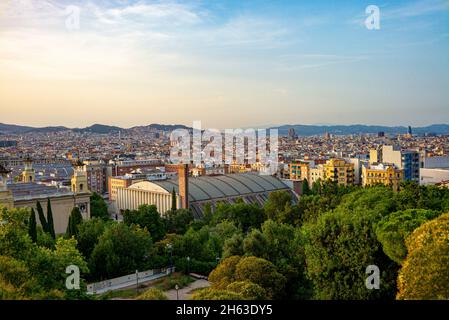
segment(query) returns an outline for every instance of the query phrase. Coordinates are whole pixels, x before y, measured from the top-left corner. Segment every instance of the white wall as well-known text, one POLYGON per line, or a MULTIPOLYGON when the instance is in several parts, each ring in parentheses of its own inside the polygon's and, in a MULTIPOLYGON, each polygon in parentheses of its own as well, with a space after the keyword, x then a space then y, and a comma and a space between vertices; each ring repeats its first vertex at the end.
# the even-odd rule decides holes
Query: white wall
POLYGON ((420 171, 420 183, 421 185, 434 184, 439 183, 443 181, 449 181, 449 169, 437 169, 421 168, 420 171))

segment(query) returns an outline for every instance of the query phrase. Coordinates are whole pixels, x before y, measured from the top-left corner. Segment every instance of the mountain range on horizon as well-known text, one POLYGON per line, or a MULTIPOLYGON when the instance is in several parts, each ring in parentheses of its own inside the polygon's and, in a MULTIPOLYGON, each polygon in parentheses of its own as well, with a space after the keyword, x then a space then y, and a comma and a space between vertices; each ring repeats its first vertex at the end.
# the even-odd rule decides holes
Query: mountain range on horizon
MULTIPOLYGON (((129 128, 99 124, 94 124, 84 128, 70 128, 63 126, 54 126, 40 127, 24 126, 12 124, 6 124, 0 123, 0 134, 20 134, 36 132, 58 132, 70 130, 76 132, 86 133, 107 134, 121 132, 126 133, 151 131, 154 130, 169 131, 177 129, 192 129, 186 125, 177 124, 166 125, 164 124, 153 124, 141 126, 136 126, 129 128)), ((297 136, 307 136, 320 135, 327 133, 337 135, 360 134, 375 134, 382 131, 386 134, 404 134, 408 132, 408 127, 402 126, 360 125, 362 124, 348 125, 303 125, 297 124, 295 125, 286 125, 266 127, 272 129, 277 128, 280 135, 287 135, 290 129, 294 129, 297 136)), ((429 126, 419 127, 412 127, 413 134, 449 134, 449 124, 434 124, 429 126)))

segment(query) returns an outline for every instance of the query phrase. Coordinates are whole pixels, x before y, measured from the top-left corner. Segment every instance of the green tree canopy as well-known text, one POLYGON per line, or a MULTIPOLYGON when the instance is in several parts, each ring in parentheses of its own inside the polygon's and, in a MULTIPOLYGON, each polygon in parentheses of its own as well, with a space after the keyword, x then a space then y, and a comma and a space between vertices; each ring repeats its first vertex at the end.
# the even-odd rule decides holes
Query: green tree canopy
POLYGON ((196 291, 192 296, 192 300, 245 300, 245 299, 242 295, 232 291, 219 289, 205 288, 206 289, 201 289, 196 291))
POLYGON ((107 221, 108 220, 110 220, 110 216, 108 211, 108 207, 106 202, 101 195, 98 194, 94 192, 90 197, 90 210, 91 216, 92 218, 97 217, 107 221))
POLYGON ((137 297, 137 300, 168 300, 167 296, 159 289, 155 288, 150 288, 143 293, 137 297))
POLYGON ((395 203, 394 196, 390 190, 384 187, 374 187, 376 188, 363 189, 346 195, 335 211, 328 212, 320 216, 315 223, 307 223, 302 229, 302 235, 304 246, 307 269, 307 274, 313 284, 314 298, 319 299, 363 299, 392 298, 395 293, 397 265, 384 254, 374 231, 375 226, 380 219, 395 209, 395 203), (365 281, 367 276, 365 272, 368 265, 377 265, 381 271, 381 285, 380 290, 370 290, 366 288, 365 281))
POLYGON ((194 217, 192 211, 187 209, 176 209, 167 212, 164 218, 166 229, 168 233, 172 233, 183 234, 186 232, 189 227, 190 223, 194 220, 194 217))
POLYGON ((132 273, 136 270, 145 270, 148 265, 148 261, 151 255, 152 241, 150 234, 145 230, 136 225, 129 226, 123 223, 112 223, 104 232, 100 237, 97 244, 92 252, 89 262, 90 267, 92 271, 92 275, 99 279, 111 278, 132 273))
POLYGON ((242 202, 244 201, 240 201, 235 204, 229 204, 219 203, 216 208, 213 215, 210 219, 210 225, 215 225, 222 221, 227 220, 232 222, 240 229, 244 232, 246 232, 251 228, 259 228, 265 219, 264 210, 255 204, 247 204, 242 202))
POLYGON ((260 286, 254 283, 247 281, 237 281, 232 283, 227 286, 227 290, 230 291, 234 292, 242 296, 244 299, 249 300, 263 300, 267 299, 267 297, 266 290, 260 286))
POLYGON ((276 267, 270 262, 264 259, 255 257, 245 257, 240 260, 235 269, 235 276, 238 281, 248 281, 258 285, 266 290, 267 298, 272 299, 284 298, 284 290, 286 282, 286 278, 276 270, 276 267))
POLYGON ((82 221, 82 223, 78 225, 78 233, 76 234, 77 246, 82 255, 87 259, 89 259, 100 237, 104 232, 107 227, 111 224, 111 222, 107 222, 99 218, 94 218, 88 220, 82 221))
POLYGON ((164 221, 162 219, 155 205, 142 205, 136 210, 129 210, 125 211, 124 215, 124 223, 130 226, 130 225, 134 224, 147 229, 151 235, 154 242, 156 242, 162 239, 166 233, 164 221))
POLYGON ((405 299, 409 300, 424 299, 429 300, 440 299, 449 300, 449 212, 433 220, 426 222, 418 228, 407 238, 406 243, 408 254, 399 273, 398 280, 398 290, 397 299, 405 299))
POLYGON ((402 264, 407 254, 407 250, 405 244, 405 239, 418 227, 425 222, 438 216, 439 212, 423 209, 406 209, 408 210, 394 212, 384 217, 378 224, 376 230, 377 239, 381 242, 385 254, 398 264, 402 264))

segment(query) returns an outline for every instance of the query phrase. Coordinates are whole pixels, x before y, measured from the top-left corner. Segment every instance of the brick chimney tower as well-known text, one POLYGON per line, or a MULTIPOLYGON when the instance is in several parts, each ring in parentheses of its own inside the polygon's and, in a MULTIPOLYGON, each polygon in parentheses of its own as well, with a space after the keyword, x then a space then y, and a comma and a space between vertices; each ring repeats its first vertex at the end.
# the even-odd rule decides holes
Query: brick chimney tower
POLYGON ((188 164, 180 164, 178 168, 178 173, 179 181, 178 179, 179 191, 179 195, 181 198, 181 206, 184 210, 189 208, 188 189, 189 168, 188 164))

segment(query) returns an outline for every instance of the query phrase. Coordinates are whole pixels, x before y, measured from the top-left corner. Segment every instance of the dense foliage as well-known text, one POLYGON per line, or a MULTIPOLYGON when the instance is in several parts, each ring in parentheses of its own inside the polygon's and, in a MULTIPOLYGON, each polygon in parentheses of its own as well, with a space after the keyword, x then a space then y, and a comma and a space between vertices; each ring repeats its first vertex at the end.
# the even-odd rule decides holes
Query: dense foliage
MULTIPOLYGON (((0 231, 0 299, 41 299, 84 298, 64 289, 65 267, 71 263, 80 266, 83 280, 96 281, 154 268, 163 268, 174 265, 179 272, 208 275, 212 286, 195 292, 192 299, 395 299, 449 299, 447 213, 449 209, 449 189, 405 183, 401 185, 398 193, 383 185, 366 188, 339 186, 329 182, 318 181, 310 188, 304 187, 305 193, 296 204, 289 193, 273 191, 263 207, 238 201, 234 204, 219 203, 205 208, 203 220, 194 220, 191 210, 177 209, 175 201, 168 212, 160 213, 153 205, 144 205, 137 209, 124 212, 124 223, 109 219, 106 205, 100 196, 94 194, 91 199, 92 219, 82 220, 75 208, 66 235, 53 238, 49 222, 39 204, 34 221, 30 211, 23 209, 8 210, 2 209, 0 231), (367 289, 367 267, 373 265, 380 269, 380 289, 367 289)), ((164 299, 161 293, 153 290, 142 295, 140 299, 164 299)))
POLYGON ((399 291, 397 295, 397 299, 449 299, 449 212, 433 220, 425 223, 414 231, 406 240, 406 244, 408 251, 408 255, 404 262, 399 274, 398 283, 399 291))

